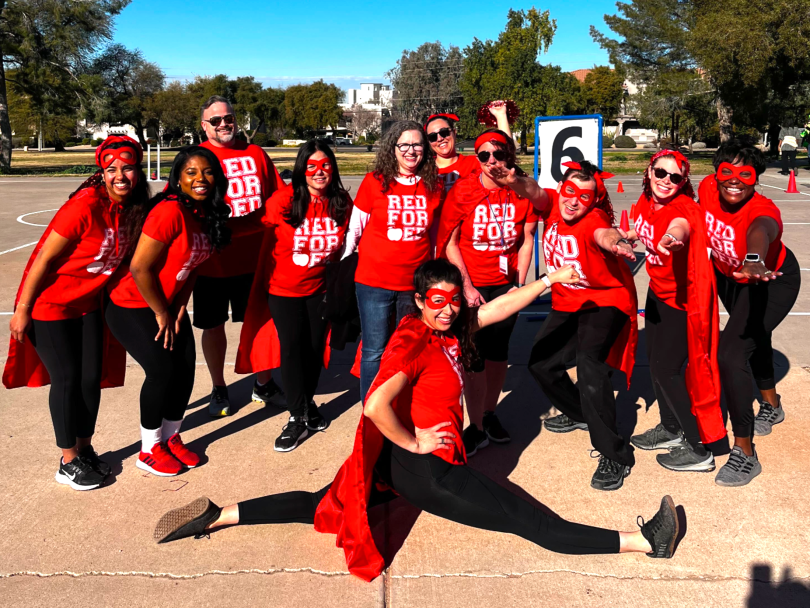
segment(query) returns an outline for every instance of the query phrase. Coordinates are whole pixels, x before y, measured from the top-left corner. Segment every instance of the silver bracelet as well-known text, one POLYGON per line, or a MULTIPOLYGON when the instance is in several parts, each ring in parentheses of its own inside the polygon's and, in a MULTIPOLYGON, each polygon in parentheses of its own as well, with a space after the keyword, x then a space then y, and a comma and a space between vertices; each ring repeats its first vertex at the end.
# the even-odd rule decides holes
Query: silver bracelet
POLYGON ((670 233, 666 233, 662 236, 666 237, 670 237, 673 241, 677 241, 680 240, 670 233))

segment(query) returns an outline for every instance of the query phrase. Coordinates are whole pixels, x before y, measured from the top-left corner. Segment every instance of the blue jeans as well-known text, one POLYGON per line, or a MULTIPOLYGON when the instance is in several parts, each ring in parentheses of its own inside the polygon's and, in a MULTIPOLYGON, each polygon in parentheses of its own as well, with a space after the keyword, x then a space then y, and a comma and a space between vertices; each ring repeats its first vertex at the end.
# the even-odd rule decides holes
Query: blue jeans
POLYGON ((393 331, 404 316, 413 311, 413 291, 394 291, 356 283, 356 292, 360 317, 362 337, 362 349, 360 375, 361 402, 365 403, 365 398, 379 369, 382 355, 393 331))

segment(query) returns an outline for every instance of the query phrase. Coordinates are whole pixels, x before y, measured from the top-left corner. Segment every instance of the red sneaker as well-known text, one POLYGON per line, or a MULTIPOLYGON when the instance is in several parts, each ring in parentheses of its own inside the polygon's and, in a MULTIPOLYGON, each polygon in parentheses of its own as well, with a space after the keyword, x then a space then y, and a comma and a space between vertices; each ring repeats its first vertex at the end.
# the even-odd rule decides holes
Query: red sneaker
POLYGON ((199 456, 187 448, 184 444, 178 432, 167 440, 166 444, 169 451, 180 463, 189 468, 193 468, 199 465, 200 461, 199 456))
POLYGON ((158 476, 176 476, 182 471, 183 466, 172 454, 162 442, 154 446, 151 453, 140 452, 139 458, 136 464, 137 467, 158 476))

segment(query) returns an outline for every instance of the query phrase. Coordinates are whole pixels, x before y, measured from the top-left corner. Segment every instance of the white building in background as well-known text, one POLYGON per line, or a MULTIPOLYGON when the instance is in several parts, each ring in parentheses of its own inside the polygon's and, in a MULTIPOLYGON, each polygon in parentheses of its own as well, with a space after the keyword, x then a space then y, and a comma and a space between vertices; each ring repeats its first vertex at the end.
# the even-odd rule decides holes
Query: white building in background
POLYGON ((385 85, 381 83, 361 83, 360 89, 348 89, 345 100, 342 106, 347 109, 352 107, 359 106, 369 110, 380 110, 384 108, 390 108, 393 95, 393 91, 390 85, 385 85))

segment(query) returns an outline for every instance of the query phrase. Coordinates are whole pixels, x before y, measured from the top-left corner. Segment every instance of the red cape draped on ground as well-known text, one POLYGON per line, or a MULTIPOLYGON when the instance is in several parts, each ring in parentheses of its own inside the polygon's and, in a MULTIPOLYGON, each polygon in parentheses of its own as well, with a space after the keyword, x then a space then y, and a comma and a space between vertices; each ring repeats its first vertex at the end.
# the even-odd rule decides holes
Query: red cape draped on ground
MULTIPOLYGON (((351 573, 366 581, 370 581, 379 576, 385 567, 384 560, 374 542, 368 520, 367 508, 372 486, 373 470, 383 445, 383 435, 372 422, 362 415, 356 433, 353 451, 338 472, 329 490, 317 507, 314 525, 318 532, 337 534, 336 545, 344 550, 348 568, 351 573)), ((417 358, 428 344, 431 330, 421 321, 411 315, 403 319, 384 352, 379 371, 369 391, 369 396, 383 384, 417 358)), ((408 411, 411 402, 397 398, 393 403, 394 410, 401 419, 407 419, 400 412, 408 411)))
MULTIPOLYGON (((40 387, 50 384, 49 374, 29 339, 21 343, 10 337, 8 355, 3 374, 3 385, 9 389, 24 387, 40 387)), ((124 385, 126 366, 126 352, 113 336, 105 324, 103 344, 102 373, 101 388, 119 387, 124 385)), ((38 242, 26 265, 15 300, 15 311, 21 294, 23 286, 33 263, 52 229, 49 225, 38 242)), ((99 307, 102 305, 103 293, 99 293, 99 307)))

